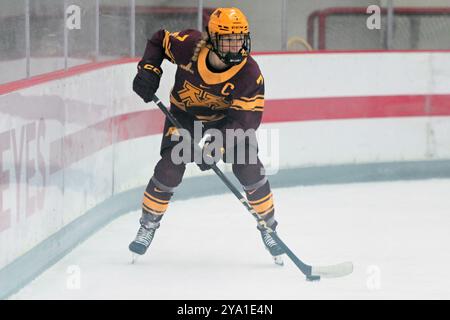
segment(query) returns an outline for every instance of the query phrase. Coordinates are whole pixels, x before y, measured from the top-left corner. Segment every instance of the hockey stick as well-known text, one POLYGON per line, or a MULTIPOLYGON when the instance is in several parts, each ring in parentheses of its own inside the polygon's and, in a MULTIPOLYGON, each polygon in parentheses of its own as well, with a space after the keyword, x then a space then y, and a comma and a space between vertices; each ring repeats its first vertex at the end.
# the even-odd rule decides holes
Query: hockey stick
MULTIPOLYGON (((335 265, 327 266, 312 266, 305 263, 299 259, 279 237, 276 233, 265 224, 264 220, 260 219, 257 213, 247 200, 215 164, 211 164, 212 169, 222 181, 239 200, 246 208, 263 228, 270 233, 273 238, 277 241, 288 256, 306 277, 306 279, 311 281, 320 280, 321 277, 327 277, 329 278, 346 276, 353 271, 353 264, 350 262, 346 262, 335 265)), ((175 117, 170 112, 155 94, 152 100, 165 115, 174 126, 179 129, 184 128, 175 117)), ((191 141, 194 146, 200 150, 200 146, 191 141)))

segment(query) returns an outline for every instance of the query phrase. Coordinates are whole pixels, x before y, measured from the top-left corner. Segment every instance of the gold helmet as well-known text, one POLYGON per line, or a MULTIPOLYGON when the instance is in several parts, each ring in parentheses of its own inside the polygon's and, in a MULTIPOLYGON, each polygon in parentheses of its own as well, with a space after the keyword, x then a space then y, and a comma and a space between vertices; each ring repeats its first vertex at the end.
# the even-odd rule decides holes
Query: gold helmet
POLYGON ((211 14, 207 29, 209 36, 209 41, 213 50, 223 62, 229 65, 239 64, 250 52, 251 48, 251 44, 248 21, 244 14, 237 8, 218 8, 211 14))

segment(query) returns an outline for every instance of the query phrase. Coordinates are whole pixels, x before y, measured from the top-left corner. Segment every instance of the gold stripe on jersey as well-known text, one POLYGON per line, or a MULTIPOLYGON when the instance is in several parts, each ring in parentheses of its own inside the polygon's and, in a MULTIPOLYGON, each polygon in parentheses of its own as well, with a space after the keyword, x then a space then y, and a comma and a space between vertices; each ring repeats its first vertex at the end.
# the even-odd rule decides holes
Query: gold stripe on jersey
POLYGON ((249 102, 259 99, 264 99, 264 95, 260 94, 261 95, 256 95, 253 97, 240 97, 240 100, 243 100, 249 102))
POLYGON ((176 63, 175 60, 175 59, 171 51, 170 50, 171 45, 170 40, 170 32, 169 32, 165 30, 165 35, 163 41, 163 47, 165 50, 165 54, 168 56, 172 63, 176 63))
POLYGON ((222 114, 216 114, 209 116, 195 115, 195 117, 199 120, 203 122, 206 122, 217 121, 222 119, 226 116, 222 114))
POLYGON ((199 73, 204 82, 211 85, 222 83, 227 81, 237 74, 247 62, 247 57, 240 63, 231 67, 231 68, 223 72, 213 72, 208 69, 206 64, 206 60, 208 56, 209 48, 205 47, 201 49, 199 55, 197 65, 199 73))
POLYGON ((231 106, 230 109, 232 109, 242 111, 259 112, 263 112, 264 110, 264 108, 263 107, 259 107, 249 110, 244 109, 239 107, 233 106, 231 106))
POLYGON ((252 101, 246 101, 238 99, 234 99, 231 108, 239 110, 252 111, 263 111, 264 103, 264 99, 262 98, 256 98, 252 101))

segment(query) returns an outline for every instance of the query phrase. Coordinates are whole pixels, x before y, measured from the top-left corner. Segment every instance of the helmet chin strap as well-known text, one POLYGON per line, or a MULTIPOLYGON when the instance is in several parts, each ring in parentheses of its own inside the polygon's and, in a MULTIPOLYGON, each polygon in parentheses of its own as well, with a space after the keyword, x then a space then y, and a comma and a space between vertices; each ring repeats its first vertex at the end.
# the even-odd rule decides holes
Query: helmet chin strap
MULTIPOLYGON (((233 53, 229 52, 224 55, 219 57, 222 61, 223 62, 228 65, 236 65, 242 62, 243 60, 243 55, 239 53, 233 53)), ((240 52, 242 50, 241 48, 240 52)))
POLYGON ((239 52, 235 53, 230 52, 224 53, 219 51, 213 43, 212 48, 212 50, 219 58, 222 62, 229 66, 232 65, 236 65, 240 63, 244 60, 244 54, 242 54, 243 49, 245 51, 244 47, 239 50, 239 52))

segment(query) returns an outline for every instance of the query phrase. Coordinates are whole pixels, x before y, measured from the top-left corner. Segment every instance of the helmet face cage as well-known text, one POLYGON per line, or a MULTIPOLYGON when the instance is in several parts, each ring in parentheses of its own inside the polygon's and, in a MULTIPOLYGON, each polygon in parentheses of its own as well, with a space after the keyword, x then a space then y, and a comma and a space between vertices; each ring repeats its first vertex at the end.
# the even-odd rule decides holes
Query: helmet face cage
POLYGON ((239 33, 225 34, 221 35, 215 32, 212 36, 210 33, 210 40, 212 47, 212 49, 225 64, 230 65, 235 65, 241 63, 245 57, 249 55, 251 50, 251 39, 249 33, 239 33), (241 47, 236 49, 234 45, 241 42, 242 43, 241 47))

